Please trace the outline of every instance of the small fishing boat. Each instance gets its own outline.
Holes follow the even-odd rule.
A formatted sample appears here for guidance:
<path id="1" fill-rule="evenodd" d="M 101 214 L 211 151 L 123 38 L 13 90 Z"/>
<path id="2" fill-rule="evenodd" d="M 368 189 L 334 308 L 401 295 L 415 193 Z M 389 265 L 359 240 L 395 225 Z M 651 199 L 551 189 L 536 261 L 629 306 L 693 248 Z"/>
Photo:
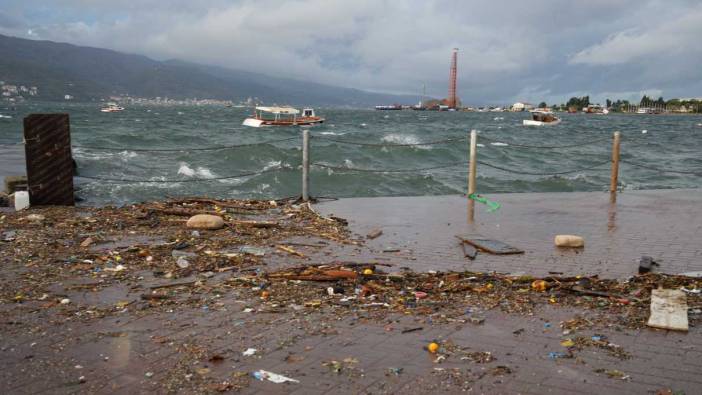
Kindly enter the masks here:
<path id="1" fill-rule="evenodd" d="M 241 125 L 253 127 L 276 126 L 311 126 L 324 123 L 325 119 L 315 115 L 314 109 L 310 108 L 304 108 L 300 117 L 300 111 L 291 107 L 255 107 L 254 115 L 244 120 Z"/>
<path id="2" fill-rule="evenodd" d="M 124 110 L 124 108 L 120 106 L 113 102 L 108 102 L 104 107 L 100 109 L 101 112 L 110 113 L 115 112 L 119 112 Z"/>
<path id="3" fill-rule="evenodd" d="M 535 126 L 556 125 L 560 123 L 561 119 L 555 116 L 555 114 L 549 110 L 545 109 L 539 109 L 530 111 L 532 116 L 532 120 L 523 120 L 523 126 Z"/>

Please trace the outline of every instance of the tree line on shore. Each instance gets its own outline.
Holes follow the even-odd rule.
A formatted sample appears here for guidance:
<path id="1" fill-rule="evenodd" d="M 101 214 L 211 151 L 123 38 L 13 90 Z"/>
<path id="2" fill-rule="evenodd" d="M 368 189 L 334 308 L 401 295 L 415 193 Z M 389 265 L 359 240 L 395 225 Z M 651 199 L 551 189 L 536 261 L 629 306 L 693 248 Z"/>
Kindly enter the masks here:
<path id="1" fill-rule="evenodd" d="M 639 108 L 655 108 L 673 112 L 702 113 L 702 100 L 698 99 L 682 99 L 678 98 L 666 100 L 661 96 L 657 99 L 644 95 L 638 103 L 627 100 L 619 100 L 613 101 L 608 98 L 603 107 L 615 112 L 626 112 L 635 111 Z M 590 105 L 596 105 L 600 106 L 600 103 L 592 103 L 589 96 L 584 96 L 580 97 L 572 97 L 565 103 L 552 105 L 551 108 L 557 111 L 575 110 L 579 111 Z M 546 102 L 541 102 L 538 107 L 547 107 Z"/>

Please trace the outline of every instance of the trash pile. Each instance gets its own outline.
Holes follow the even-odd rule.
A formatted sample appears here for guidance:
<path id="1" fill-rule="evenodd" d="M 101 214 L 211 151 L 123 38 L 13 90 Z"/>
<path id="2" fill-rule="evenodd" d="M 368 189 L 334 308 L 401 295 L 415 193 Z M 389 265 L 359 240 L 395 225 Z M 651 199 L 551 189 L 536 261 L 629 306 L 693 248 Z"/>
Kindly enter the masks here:
<path id="1" fill-rule="evenodd" d="M 689 297 L 690 321 L 693 325 L 700 318 L 702 279 L 653 273 L 634 276 L 624 281 L 600 279 L 596 276 L 582 277 L 551 276 L 540 278 L 493 273 L 463 272 L 415 272 L 379 262 L 338 262 L 316 263 L 289 240 L 296 237 L 308 241 L 297 245 L 336 248 L 341 245 L 363 246 L 365 237 L 352 237 L 343 219 L 318 215 L 309 204 L 290 201 L 217 200 L 204 198 L 182 198 L 120 207 L 87 208 L 61 207 L 33 208 L 29 211 L 5 214 L 0 219 L 0 241 L 3 285 L 0 296 L 3 303 L 31 303 L 44 309 L 62 305 L 66 310 L 78 309 L 64 293 L 52 291 L 59 282 L 67 289 L 98 292 L 113 285 L 129 286 L 131 298 L 107 307 L 90 308 L 93 315 L 102 316 L 133 306 L 138 312 L 161 307 L 172 309 L 182 305 L 207 305 L 208 295 L 221 295 L 236 291 L 238 297 L 249 301 L 246 308 L 251 311 L 296 312 L 312 309 L 327 309 L 336 316 L 361 312 L 380 319 L 390 313 L 429 316 L 434 323 L 462 322 L 480 324 L 483 319 L 478 312 L 496 309 L 509 313 L 528 314 L 543 305 L 576 307 L 596 311 L 602 323 L 630 328 L 644 327 L 650 314 L 651 294 L 655 288 L 682 289 Z M 288 262 L 281 268 L 266 268 L 267 258 L 275 254 Z M 193 299 L 190 295 L 194 290 L 201 297 Z"/>
<path id="2" fill-rule="evenodd" d="M 386 312 L 431 316 L 434 323 L 483 323 L 476 311 L 498 309 L 506 313 L 530 314 L 543 305 L 579 307 L 600 313 L 601 323 L 613 324 L 628 328 L 640 328 L 645 326 L 650 313 L 651 291 L 659 287 L 688 289 L 695 296 L 702 287 L 702 279 L 652 273 L 632 277 L 625 281 L 599 279 L 595 277 L 548 277 L 514 276 L 492 273 L 458 272 L 437 272 L 417 273 L 409 271 L 387 272 L 385 267 L 378 264 L 342 264 L 338 265 L 310 265 L 254 275 L 232 278 L 242 286 L 266 288 L 265 303 L 280 308 L 316 308 L 331 307 L 337 314 L 365 310 L 380 317 Z M 699 320 L 702 298 L 696 298 L 691 317 Z M 572 322 L 567 326 L 573 332 L 580 328 L 582 323 Z"/>
<path id="3" fill-rule="evenodd" d="M 317 214 L 309 204 L 296 205 L 289 201 L 216 200 L 201 198 L 185 198 L 159 202 L 137 204 L 124 207 L 44 207 L 0 215 L 0 261 L 4 270 L 0 273 L 4 285 L 0 291 L 0 300 L 5 303 L 42 302 L 43 306 L 60 303 L 63 298 L 49 291 L 53 284 L 62 283 L 68 287 L 96 291 L 117 284 L 128 284 L 133 287 L 139 284 L 162 281 L 165 288 L 179 284 L 178 279 L 191 279 L 182 284 L 196 285 L 201 280 L 262 266 L 264 256 L 275 252 L 289 256 L 296 253 L 292 246 L 281 244 L 287 239 L 301 237 L 313 239 L 321 246 L 331 243 L 353 244 L 343 220 L 326 218 Z M 218 218 L 214 223 L 193 223 L 202 215 Z M 145 294 L 148 301 L 158 301 L 160 296 Z M 148 288 L 159 289 L 158 283 Z"/>

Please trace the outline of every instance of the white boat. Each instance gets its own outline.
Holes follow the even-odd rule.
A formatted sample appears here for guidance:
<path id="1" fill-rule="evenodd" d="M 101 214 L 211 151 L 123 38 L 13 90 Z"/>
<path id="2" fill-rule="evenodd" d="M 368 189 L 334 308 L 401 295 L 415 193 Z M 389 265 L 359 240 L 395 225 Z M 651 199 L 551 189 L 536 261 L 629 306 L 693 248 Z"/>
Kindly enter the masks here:
<path id="1" fill-rule="evenodd" d="M 299 117 L 300 111 L 291 107 L 255 107 L 254 115 L 244 120 L 242 125 L 252 127 L 277 126 L 310 126 L 324 123 L 325 119 L 315 115 L 314 109 L 310 108 L 303 109 L 302 115 Z"/>
<path id="2" fill-rule="evenodd" d="M 556 117 L 554 113 L 547 109 L 539 109 L 530 111 L 532 118 L 531 120 L 523 120 L 523 126 L 547 126 L 556 125 L 562 122 L 560 118 Z"/>
<path id="3" fill-rule="evenodd" d="M 113 102 L 108 102 L 104 107 L 100 109 L 101 112 L 110 113 L 115 112 L 119 112 L 124 110 L 124 108 L 120 106 Z"/>
<path id="4" fill-rule="evenodd" d="M 609 111 L 606 107 L 603 107 L 599 105 L 587 105 L 589 106 L 582 108 L 582 112 L 587 114 L 606 115 L 610 112 Z"/>

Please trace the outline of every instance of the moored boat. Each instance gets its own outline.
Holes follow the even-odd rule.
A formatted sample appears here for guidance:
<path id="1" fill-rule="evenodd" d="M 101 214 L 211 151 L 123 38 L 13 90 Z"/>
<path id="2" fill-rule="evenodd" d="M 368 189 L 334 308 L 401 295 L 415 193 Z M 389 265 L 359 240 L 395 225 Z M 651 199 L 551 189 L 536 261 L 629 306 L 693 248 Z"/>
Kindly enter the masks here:
<path id="1" fill-rule="evenodd" d="M 299 117 L 300 111 L 291 107 L 255 107 L 254 115 L 244 120 L 241 125 L 253 127 L 276 126 L 310 126 L 324 123 L 325 119 L 315 115 L 314 109 L 310 108 L 305 108 Z"/>
<path id="2" fill-rule="evenodd" d="M 100 109 L 101 112 L 110 113 L 115 112 L 119 112 L 124 110 L 124 108 L 113 102 L 107 102 L 105 106 Z"/>
<path id="3" fill-rule="evenodd" d="M 609 113 L 609 110 L 605 107 L 603 107 L 599 105 L 587 105 L 589 106 L 583 108 L 581 112 L 588 114 L 592 114 L 605 115 Z"/>
<path id="4" fill-rule="evenodd" d="M 393 104 L 395 105 L 381 105 L 375 106 L 375 109 L 378 110 L 386 110 L 384 111 L 391 110 L 402 110 L 402 106 L 398 104 Z"/>
<path id="5" fill-rule="evenodd" d="M 562 122 L 560 118 L 556 117 L 554 113 L 547 109 L 537 109 L 530 112 L 533 118 L 529 120 L 523 120 L 523 126 L 535 126 L 556 125 Z"/>

